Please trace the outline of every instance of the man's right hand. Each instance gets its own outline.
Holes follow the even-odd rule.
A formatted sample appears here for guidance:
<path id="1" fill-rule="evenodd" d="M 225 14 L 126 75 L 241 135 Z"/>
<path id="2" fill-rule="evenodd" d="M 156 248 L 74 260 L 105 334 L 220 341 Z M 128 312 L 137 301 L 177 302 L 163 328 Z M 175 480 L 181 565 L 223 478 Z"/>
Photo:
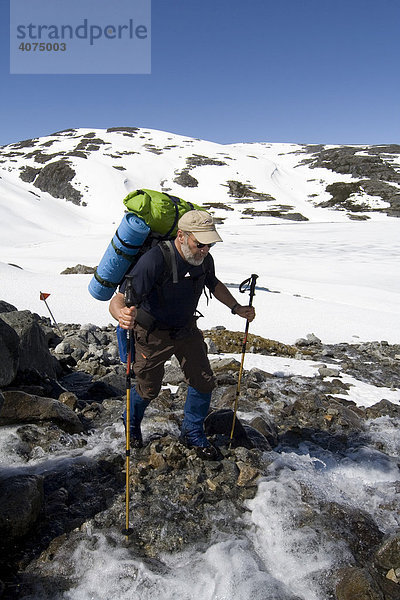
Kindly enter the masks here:
<path id="1" fill-rule="evenodd" d="M 121 328 L 126 329 L 131 329 L 133 328 L 137 312 L 137 308 L 133 306 L 129 307 L 124 306 L 120 311 L 118 317 L 118 321 Z"/>

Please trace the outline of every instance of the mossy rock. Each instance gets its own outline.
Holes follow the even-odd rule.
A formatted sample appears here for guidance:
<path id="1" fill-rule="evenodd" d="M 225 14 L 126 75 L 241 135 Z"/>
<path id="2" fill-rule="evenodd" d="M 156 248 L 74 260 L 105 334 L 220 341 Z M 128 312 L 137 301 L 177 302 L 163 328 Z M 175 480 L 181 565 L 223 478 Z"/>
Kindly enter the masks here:
<path id="1" fill-rule="evenodd" d="M 247 339 L 247 351 L 253 353 L 268 355 L 274 355 L 294 357 L 298 351 L 296 347 L 273 340 L 268 339 L 249 333 Z M 205 338 L 211 338 L 221 353 L 241 353 L 242 349 L 244 334 L 243 332 L 235 332 L 227 330 L 208 330 L 203 332 Z"/>

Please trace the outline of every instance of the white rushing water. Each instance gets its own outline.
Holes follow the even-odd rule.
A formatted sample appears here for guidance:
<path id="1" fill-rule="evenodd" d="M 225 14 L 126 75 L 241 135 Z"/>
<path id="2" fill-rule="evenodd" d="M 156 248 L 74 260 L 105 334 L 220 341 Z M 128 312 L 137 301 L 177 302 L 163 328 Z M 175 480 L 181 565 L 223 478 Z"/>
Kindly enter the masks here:
<path id="1" fill-rule="evenodd" d="M 302 517 L 308 510 L 306 490 L 316 501 L 333 502 L 350 507 L 363 509 L 375 519 L 382 531 L 387 532 L 400 526 L 400 517 L 392 510 L 385 510 L 384 504 L 399 503 L 392 483 L 400 480 L 396 462 L 376 450 L 360 449 L 349 453 L 339 460 L 327 450 L 314 456 L 305 443 L 302 452 L 270 452 L 271 464 L 254 499 L 247 502 L 248 511 L 243 518 L 243 536 L 226 539 L 216 534 L 209 547 L 190 549 L 179 554 L 162 556 L 162 564 L 145 561 L 125 545 L 123 538 L 110 533 L 90 531 L 86 540 L 80 543 L 73 555 L 62 557 L 57 570 L 62 573 L 67 568 L 77 581 L 76 585 L 62 596 L 66 600 L 174 600 L 229 600 L 268 599 L 281 600 L 296 597 L 306 600 L 324 600 L 323 585 L 328 569 L 351 561 L 351 554 L 344 539 L 333 540 L 309 525 L 299 526 Z M 390 438 L 393 429 L 380 423 L 380 434 Z"/>

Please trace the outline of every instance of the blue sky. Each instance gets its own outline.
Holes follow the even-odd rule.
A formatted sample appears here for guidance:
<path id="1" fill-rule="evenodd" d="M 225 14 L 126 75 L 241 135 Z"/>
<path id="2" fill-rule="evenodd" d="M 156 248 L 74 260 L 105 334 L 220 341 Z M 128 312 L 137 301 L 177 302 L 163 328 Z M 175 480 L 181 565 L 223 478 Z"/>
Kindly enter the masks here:
<path id="1" fill-rule="evenodd" d="M 400 0 L 212 0 L 152 0 L 152 71 L 150 75 L 9 75 L 9 1 L 0 0 L 0 145 L 73 127 L 103 128 L 124 125 L 152 128 L 223 143 L 263 141 L 276 142 L 349 144 L 399 143 L 400 97 L 399 71 L 400 45 Z"/>

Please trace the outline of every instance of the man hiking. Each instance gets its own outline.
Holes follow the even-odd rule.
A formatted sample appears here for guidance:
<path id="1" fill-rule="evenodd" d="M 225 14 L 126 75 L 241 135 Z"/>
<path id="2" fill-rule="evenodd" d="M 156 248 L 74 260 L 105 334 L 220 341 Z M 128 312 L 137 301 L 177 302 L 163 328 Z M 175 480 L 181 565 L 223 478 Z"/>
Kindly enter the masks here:
<path id="1" fill-rule="evenodd" d="M 209 252 L 214 243 L 223 241 L 217 232 L 211 214 L 202 210 L 190 210 L 179 219 L 176 239 L 172 242 L 161 242 L 170 245 L 172 267 L 166 269 L 165 251 L 158 244 L 146 252 L 126 275 L 132 277 L 134 300 L 134 306 L 126 307 L 124 297 L 126 278 L 122 283 L 119 291 L 110 301 L 110 313 L 118 322 L 121 328 L 133 330 L 135 345 L 135 360 L 133 369 L 136 377 L 136 385 L 132 388 L 130 396 L 130 436 L 133 447 L 141 448 L 143 444 L 140 425 L 149 402 L 159 394 L 163 380 L 165 362 L 175 355 L 183 371 L 188 387 L 180 439 L 186 446 L 195 448 L 199 457 L 206 459 L 215 459 L 218 454 L 205 435 L 203 424 L 210 405 L 211 393 L 215 383 L 202 334 L 196 324 L 196 309 L 204 287 L 232 312 L 250 321 L 254 320 L 255 312 L 253 306 L 243 306 L 238 303 L 224 284 L 216 278 L 213 259 Z M 127 427 L 125 412 L 123 421 Z"/>

